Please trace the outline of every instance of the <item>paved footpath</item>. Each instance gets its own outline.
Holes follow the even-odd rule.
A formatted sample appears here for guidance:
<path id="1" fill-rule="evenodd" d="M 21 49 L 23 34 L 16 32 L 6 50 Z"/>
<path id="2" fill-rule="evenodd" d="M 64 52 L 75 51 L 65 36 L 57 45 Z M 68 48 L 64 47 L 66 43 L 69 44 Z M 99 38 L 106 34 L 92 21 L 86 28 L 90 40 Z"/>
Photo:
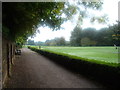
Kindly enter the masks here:
<path id="1" fill-rule="evenodd" d="M 90 81 L 90 80 L 86 78 L 81 75 L 78 75 L 71 72 L 65 69 L 52 61 L 45 57 L 41 55 L 26 48 L 23 48 L 22 50 L 22 54 L 17 56 L 16 57 L 16 61 L 15 59 L 14 65 L 12 69 L 12 74 L 11 78 L 9 78 L 6 84 L 6 88 L 98 88 L 102 87 L 101 85 L 94 83 L 96 82 Z"/>

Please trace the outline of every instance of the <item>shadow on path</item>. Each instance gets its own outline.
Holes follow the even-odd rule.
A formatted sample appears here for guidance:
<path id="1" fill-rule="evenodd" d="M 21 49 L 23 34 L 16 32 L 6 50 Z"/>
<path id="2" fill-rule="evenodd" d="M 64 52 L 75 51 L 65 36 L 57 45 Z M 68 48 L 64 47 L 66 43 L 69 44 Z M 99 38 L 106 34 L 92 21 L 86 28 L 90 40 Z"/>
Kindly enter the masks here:
<path id="1" fill-rule="evenodd" d="M 51 61 L 47 58 L 41 55 L 26 48 L 23 48 L 22 50 L 22 54 L 17 56 L 16 55 L 16 60 L 14 61 L 14 65 L 12 69 L 12 74 L 11 78 L 9 78 L 6 84 L 6 88 L 103 88 L 103 86 L 99 85 L 99 84 L 92 81 L 82 76 L 83 75 L 73 73 L 67 70 L 55 63 Z"/>

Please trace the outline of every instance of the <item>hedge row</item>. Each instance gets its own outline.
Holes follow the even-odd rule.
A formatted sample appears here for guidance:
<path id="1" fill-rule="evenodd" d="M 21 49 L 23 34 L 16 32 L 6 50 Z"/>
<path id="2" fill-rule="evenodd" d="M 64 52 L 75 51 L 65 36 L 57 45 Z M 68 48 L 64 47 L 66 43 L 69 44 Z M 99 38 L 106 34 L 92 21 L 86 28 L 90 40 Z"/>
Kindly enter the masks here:
<path id="1" fill-rule="evenodd" d="M 97 64 L 92 62 L 84 61 L 86 60 L 75 59 L 65 56 L 61 55 L 51 52 L 46 51 L 32 47 L 27 47 L 34 51 L 43 55 L 49 58 L 55 62 L 74 72 L 82 74 L 94 80 L 96 80 L 100 82 L 104 85 L 106 85 L 106 86 L 111 88 L 112 87 L 118 87 L 116 88 L 120 87 L 119 85 L 120 77 L 120 67 L 114 67 L 102 64 Z"/>

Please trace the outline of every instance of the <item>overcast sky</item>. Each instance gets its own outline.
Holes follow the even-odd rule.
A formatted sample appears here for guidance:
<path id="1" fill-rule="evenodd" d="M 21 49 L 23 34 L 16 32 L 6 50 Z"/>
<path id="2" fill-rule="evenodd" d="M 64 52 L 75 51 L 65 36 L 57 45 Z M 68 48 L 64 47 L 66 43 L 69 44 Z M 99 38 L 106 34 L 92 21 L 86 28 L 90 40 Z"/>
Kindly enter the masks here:
<path id="1" fill-rule="evenodd" d="M 95 14 L 94 15 L 98 16 L 100 15 L 107 14 L 109 19 L 109 22 L 106 24 L 100 24 L 96 23 L 92 24 L 94 23 L 91 24 L 88 20 L 89 19 L 84 19 L 83 23 L 82 28 L 92 27 L 97 29 L 98 31 L 100 28 L 107 27 L 109 25 L 111 25 L 117 22 L 115 21 L 118 20 L 118 1 L 120 1 L 120 0 L 104 0 L 103 8 L 101 11 L 97 11 L 96 12 L 94 11 L 90 11 Z M 33 38 L 32 39 L 32 40 L 37 41 L 43 41 L 43 42 L 47 40 L 47 39 L 51 40 L 49 39 L 54 39 L 56 37 L 64 37 L 68 42 L 71 34 L 71 32 L 74 28 L 75 27 L 77 18 L 75 18 L 74 17 L 74 21 L 70 22 L 71 21 L 66 22 L 61 26 L 65 28 L 64 29 L 56 31 L 53 31 L 48 28 L 49 27 L 46 27 L 42 28 L 44 27 L 39 27 L 39 29 L 40 33 L 37 33 L 35 37 Z M 77 17 L 77 15 L 75 16 Z M 30 37 L 29 39 L 31 39 Z"/>

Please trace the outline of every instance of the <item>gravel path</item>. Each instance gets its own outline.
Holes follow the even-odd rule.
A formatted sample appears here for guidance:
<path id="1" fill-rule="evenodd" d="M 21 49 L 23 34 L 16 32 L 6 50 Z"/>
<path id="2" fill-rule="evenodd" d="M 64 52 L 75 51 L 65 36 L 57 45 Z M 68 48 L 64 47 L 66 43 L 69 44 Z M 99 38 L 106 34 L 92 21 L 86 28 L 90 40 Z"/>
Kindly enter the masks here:
<path id="1" fill-rule="evenodd" d="M 9 78 L 6 84 L 6 88 L 99 88 L 102 86 L 100 85 L 95 83 L 80 75 L 77 75 L 69 71 L 68 71 L 62 67 L 53 62 L 47 58 L 41 55 L 26 48 L 23 48 L 22 50 L 22 54 L 18 56 L 16 56 L 16 61 L 15 59 L 14 65 L 12 69 L 12 74 L 11 78 Z"/>

